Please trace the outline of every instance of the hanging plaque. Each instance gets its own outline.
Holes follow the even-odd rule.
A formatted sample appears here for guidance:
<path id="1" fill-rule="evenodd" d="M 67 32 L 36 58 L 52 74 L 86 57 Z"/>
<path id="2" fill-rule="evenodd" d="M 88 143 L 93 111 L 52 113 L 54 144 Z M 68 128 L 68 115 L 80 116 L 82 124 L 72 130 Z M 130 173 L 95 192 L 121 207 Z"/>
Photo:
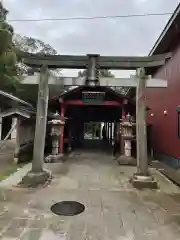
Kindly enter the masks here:
<path id="1" fill-rule="evenodd" d="M 105 101 L 105 92 L 95 92 L 87 91 L 83 91 L 82 94 L 82 98 L 83 102 L 88 103 L 101 103 Z"/>

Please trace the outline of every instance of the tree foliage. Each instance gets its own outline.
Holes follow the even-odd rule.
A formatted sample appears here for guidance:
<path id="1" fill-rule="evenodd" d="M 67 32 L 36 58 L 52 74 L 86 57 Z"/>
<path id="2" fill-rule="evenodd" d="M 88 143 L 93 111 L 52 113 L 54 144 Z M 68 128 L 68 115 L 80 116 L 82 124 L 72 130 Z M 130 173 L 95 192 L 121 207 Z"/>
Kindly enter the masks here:
<path id="1" fill-rule="evenodd" d="M 17 88 L 19 81 L 18 82 L 16 63 L 17 59 L 16 57 L 15 48 L 12 40 L 14 32 L 13 27 L 6 22 L 6 16 L 8 12 L 2 5 L 2 3 L 0 3 L 0 85 L 1 89 L 6 90 L 14 91 Z"/>
<path id="2" fill-rule="evenodd" d="M 30 37 L 23 36 L 23 37 L 19 35 L 14 33 L 13 27 L 7 23 L 6 18 L 8 12 L 3 6 L 0 1 L 0 89 L 7 90 L 13 92 L 18 90 L 20 86 L 20 82 L 22 75 L 26 74 L 30 71 L 34 71 L 23 63 L 19 53 L 23 51 L 40 55 L 56 55 L 57 51 L 52 47 L 48 44 L 46 44 L 41 40 Z M 57 70 L 51 71 L 51 74 L 58 77 L 61 76 L 61 72 L 58 68 Z M 33 70 L 36 71 L 37 69 Z"/>
<path id="3" fill-rule="evenodd" d="M 8 11 L 3 7 L 0 1 L 0 88 L 6 91 L 8 91 L 13 93 L 17 92 L 21 90 L 20 83 L 22 76 L 26 74 L 30 71 L 33 72 L 39 69 L 32 69 L 25 65 L 22 60 L 19 53 L 23 51 L 40 55 L 56 55 L 57 51 L 52 47 L 48 44 L 46 44 L 42 41 L 31 37 L 22 36 L 14 33 L 13 27 L 7 23 L 6 18 Z M 57 70 L 51 71 L 51 74 L 58 77 L 61 76 L 61 72 L 58 68 Z"/>
<path id="4" fill-rule="evenodd" d="M 51 46 L 38 39 L 30 37 L 24 36 L 18 35 L 20 34 L 15 34 L 13 40 L 15 46 L 16 46 L 17 55 L 18 57 L 18 52 L 22 51 L 35 54 L 39 56 L 40 55 L 56 55 L 57 53 L 57 51 Z M 32 72 L 32 69 L 26 65 L 19 59 L 18 68 L 21 74 L 27 74 L 28 72 Z M 57 77 L 61 76 L 61 70 L 59 69 L 57 69 L 55 70 L 49 72 L 54 76 Z M 34 71 L 37 71 L 37 69 L 34 69 Z"/>

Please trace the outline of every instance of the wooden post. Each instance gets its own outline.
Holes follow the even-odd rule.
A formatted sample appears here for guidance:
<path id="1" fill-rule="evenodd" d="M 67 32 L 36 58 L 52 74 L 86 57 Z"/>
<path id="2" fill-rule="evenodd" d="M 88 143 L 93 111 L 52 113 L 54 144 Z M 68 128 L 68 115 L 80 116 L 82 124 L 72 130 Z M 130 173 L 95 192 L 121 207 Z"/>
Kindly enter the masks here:
<path id="1" fill-rule="evenodd" d="M 109 137 L 109 143 L 111 143 L 111 123 L 109 121 L 108 125 Z"/>
<path id="2" fill-rule="evenodd" d="M 14 157 L 14 162 L 17 164 L 19 162 L 19 158 L 20 144 L 20 129 L 21 119 L 19 116 L 17 119 L 16 134 L 16 143 Z"/>
<path id="3" fill-rule="evenodd" d="M 49 74 L 47 66 L 42 66 L 41 69 L 39 85 L 38 94 L 37 110 L 36 117 L 36 126 L 35 131 L 34 148 L 32 166 L 32 170 L 21 180 L 24 185 L 36 187 L 37 185 L 45 183 L 48 179 L 50 175 L 51 174 L 43 169 L 44 159 L 45 138 L 46 132 L 47 117 L 48 101 L 49 88 L 48 87 L 48 78 Z"/>
<path id="4" fill-rule="evenodd" d="M 18 122 L 17 118 L 14 118 L 13 116 L 12 121 L 12 128 L 14 124 L 15 126 L 16 124 L 16 128 L 12 131 L 11 135 L 11 139 L 16 139 L 17 123 L 17 120 Z"/>
<path id="5" fill-rule="evenodd" d="M 113 139 L 113 123 L 111 121 L 111 143 Z"/>
<path id="6" fill-rule="evenodd" d="M 108 122 L 108 143 L 110 143 L 110 122 Z"/>
<path id="7" fill-rule="evenodd" d="M 137 70 L 136 78 L 137 77 L 136 99 L 136 130 L 137 152 L 137 171 L 134 175 L 133 179 L 132 180 L 133 186 L 137 187 L 138 188 L 157 188 L 157 183 L 153 177 L 149 174 L 148 167 L 147 143 L 147 138 L 146 117 L 146 112 L 145 93 L 147 76 L 145 74 L 145 69 L 141 68 Z"/>

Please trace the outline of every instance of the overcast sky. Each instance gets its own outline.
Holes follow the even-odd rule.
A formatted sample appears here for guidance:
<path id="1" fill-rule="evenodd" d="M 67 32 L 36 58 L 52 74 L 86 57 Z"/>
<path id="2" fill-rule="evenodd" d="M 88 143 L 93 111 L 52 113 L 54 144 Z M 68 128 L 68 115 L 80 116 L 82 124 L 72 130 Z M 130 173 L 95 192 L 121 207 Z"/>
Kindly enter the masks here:
<path id="1" fill-rule="evenodd" d="M 40 39 L 54 47 L 60 54 L 77 54 L 98 53 L 102 55 L 147 55 L 166 24 L 170 16 L 147 16 L 149 17 L 126 18 L 86 20 L 60 21 L 28 22 L 12 22 L 16 33 L 23 35 L 34 37 Z M 111 15 L 117 15 L 154 13 L 173 12 L 180 0 L 4 0 L 4 5 L 9 11 L 8 19 L 27 19 L 50 18 L 84 17 Z"/>

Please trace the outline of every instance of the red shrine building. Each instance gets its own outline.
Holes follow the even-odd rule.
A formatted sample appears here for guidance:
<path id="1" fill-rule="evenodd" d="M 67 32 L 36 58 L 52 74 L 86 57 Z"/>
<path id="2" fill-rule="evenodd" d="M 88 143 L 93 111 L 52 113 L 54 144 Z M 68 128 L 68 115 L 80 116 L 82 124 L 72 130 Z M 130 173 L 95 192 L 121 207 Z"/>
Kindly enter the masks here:
<path id="1" fill-rule="evenodd" d="M 168 22 L 163 31 L 156 42 L 149 55 L 161 54 L 171 52 L 173 57 L 163 66 L 156 71 L 154 73 L 153 77 L 162 79 L 166 79 L 168 82 L 168 88 L 154 88 L 152 89 L 150 88 L 146 90 L 147 101 L 147 105 L 150 109 L 148 112 L 148 123 L 152 124 L 151 135 L 151 144 L 155 158 L 175 168 L 180 168 L 180 117 L 178 117 L 180 114 L 180 3 L 174 13 Z"/>
<path id="2" fill-rule="evenodd" d="M 54 111 L 58 111 L 59 114 L 62 119 L 65 118 L 65 124 L 62 130 L 59 141 L 59 153 L 65 152 L 66 143 L 72 145 L 75 149 L 80 148 L 86 149 L 90 147 L 92 149 L 101 149 L 102 145 L 102 128 L 96 128 L 95 138 L 91 139 L 86 139 L 85 135 L 87 131 L 86 126 L 90 123 L 98 125 L 104 124 L 104 127 L 106 132 L 107 142 L 109 143 L 109 147 L 112 146 L 112 142 L 116 137 L 116 135 L 119 130 L 118 124 L 123 117 L 128 113 L 135 117 L 136 108 L 135 107 L 135 101 L 115 91 L 109 87 L 95 86 L 97 87 L 85 86 L 81 86 L 62 94 L 58 97 L 52 99 L 49 104 L 49 108 Z M 68 142 L 73 140 L 73 144 Z M 134 152 L 136 151 L 134 143 Z M 104 148 L 108 148 L 107 144 Z M 120 154 L 120 148 L 119 151 Z"/>

